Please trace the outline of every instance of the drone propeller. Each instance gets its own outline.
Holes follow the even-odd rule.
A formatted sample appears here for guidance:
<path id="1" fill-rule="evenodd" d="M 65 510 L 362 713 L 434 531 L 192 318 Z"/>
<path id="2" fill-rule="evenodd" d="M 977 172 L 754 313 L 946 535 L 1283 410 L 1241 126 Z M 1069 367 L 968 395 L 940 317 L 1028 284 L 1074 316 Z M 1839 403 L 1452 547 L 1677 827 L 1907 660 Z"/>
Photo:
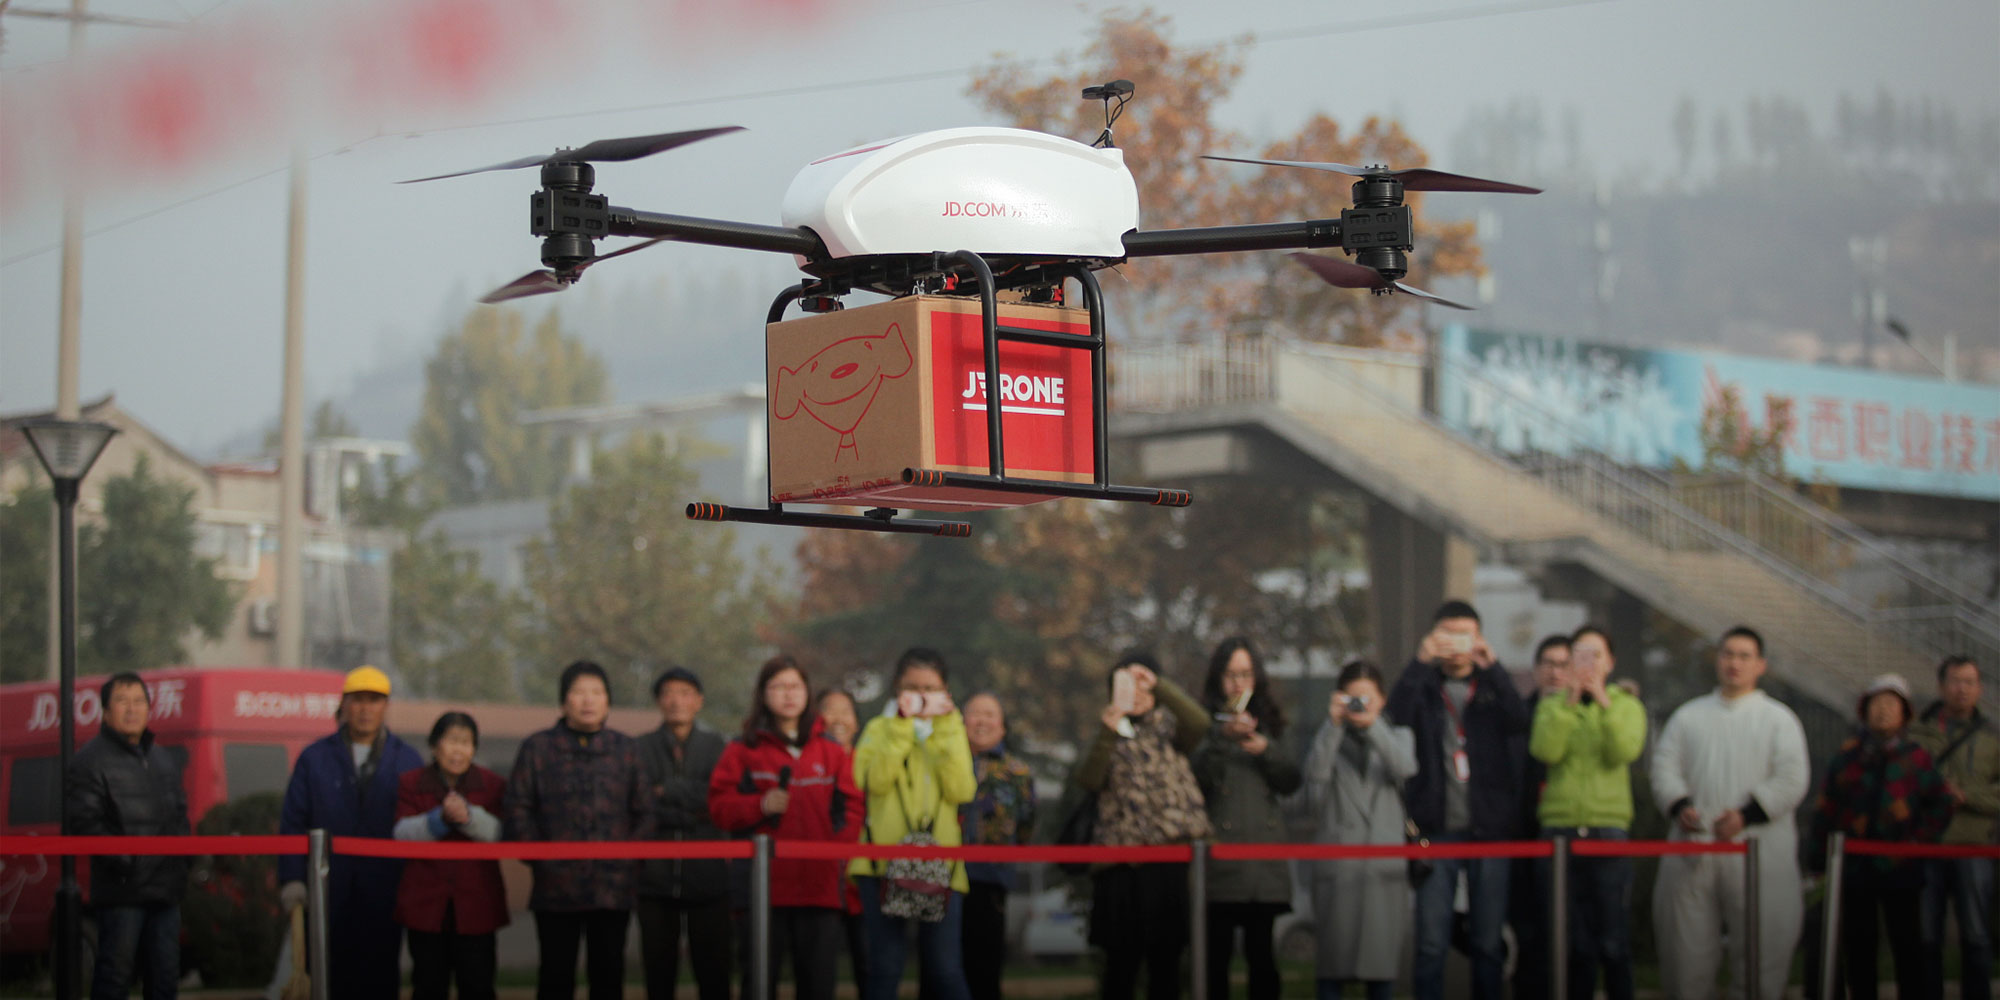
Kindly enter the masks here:
<path id="1" fill-rule="evenodd" d="M 741 126 L 726 126 L 680 132 L 594 141 L 575 149 L 562 149 L 550 155 L 527 157 L 489 166 L 400 182 L 415 183 L 492 171 L 526 168 L 554 161 L 575 162 L 610 162 L 634 160 L 729 132 L 742 130 Z"/>
<path id="2" fill-rule="evenodd" d="M 1413 168 L 1394 170 L 1381 166 L 1368 167 L 1329 162 L 1293 161 L 1206 155 L 1206 159 L 1270 166 L 1285 166 L 1320 170 L 1358 177 L 1394 177 L 1409 191 L 1438 191 L 1539 194 L 1541 189 L 1425 168 Z"/>
<path id="3" fill-rule="evenodd" d="M 531 272 L 494 290 L 477 300 L 483 304 L 496 304 L 518 298 L 561 291 L 576 280 L 582 271 L 598 262 L 640 250 L 665 241 L 661 239 L 651 239 L 591 258 L 565 273 L 544 269 Z"/>
<path id="4" fill-rule="evenodd" d="M 1464 305 L 1402 282 L 1387 279 L 1371 268 L 1341 259 L 1302 252 L 1294 252 L 1287 255 L 1313 271 L 1328 284 L 1343 288 L 1366 289 L 1379 292 L 1393 289 L 1455 309 L 1473 311 L 1473 307 Z"/>

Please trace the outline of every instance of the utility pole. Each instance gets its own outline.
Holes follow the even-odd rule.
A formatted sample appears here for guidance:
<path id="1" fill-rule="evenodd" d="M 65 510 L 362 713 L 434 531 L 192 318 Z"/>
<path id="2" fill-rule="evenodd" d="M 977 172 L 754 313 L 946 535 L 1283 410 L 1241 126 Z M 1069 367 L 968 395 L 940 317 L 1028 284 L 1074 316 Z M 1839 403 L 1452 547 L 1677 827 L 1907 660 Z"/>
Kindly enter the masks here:
<path id="1" fill-rule="evenodd" d="M 306 666 L 304 626 L 304 581 L 302 553 L 305 531 L 305 484 L 303 370 L 303 284 L 307 157 L 302 140 L 294 148 L 290 174 L 281 417 L 280 487 L 281 493 L 276 642 L 275 658 L 277 666 L 294 668 Z"/>

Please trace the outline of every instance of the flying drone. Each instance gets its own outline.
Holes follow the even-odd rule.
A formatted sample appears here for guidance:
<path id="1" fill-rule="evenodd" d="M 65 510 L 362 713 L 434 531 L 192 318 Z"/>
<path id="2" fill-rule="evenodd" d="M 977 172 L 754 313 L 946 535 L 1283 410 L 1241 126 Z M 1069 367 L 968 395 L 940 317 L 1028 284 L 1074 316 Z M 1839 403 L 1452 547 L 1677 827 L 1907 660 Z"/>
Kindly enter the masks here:
<path id="1" fill-rule="evenodd" d="M 689 503 L 689 518 L 965 537 L 968 523 L 901 516 L 900 510 L 975 511 L 1074 497 L 1186 507 L 1187 491 L 1116 485 L 1108 477 L 1104 307 L 1094 272 L 1135 258 L 1282 249 L 1329 284 L 1378 294 L 1404 293 L 1453 308 L 1469 308 L 1403 282 L 1414 240 L 1409 190 L 1536 194 L 1539 189 L 1429 169 L 1216 156 L 1209 159 L 1353 175 L 1352 206 L 1327 219 L 1149 231 L 1139 229 L 1137 188 L 1111 130 L 1134 86 L 1121 79 L 1082 92 L 1105 105 L 1105 129 L 1092 144 L 1019 128 L 969 127 L 936 130 L 868 143 L 812 161 L 797 173 L 782 201 L 781 226 L 719 220 L 617 207 L 595 191 L 595 163 L 631 161 L 741 129 L 732 126 L 592 142 L 584 146 L 419 180 L 538 166 L 542 188 L 531 196 L 530 233 L 542 239 L 543 266 L 483 297 L 487 304 L 562 290 L 598 263 L 667 241 L 791 254 L 806 278 L 780 292 L 767 311 L 768 507 Z M 878 292 L 891 300 L 847 309 L 842 298 L 855 291 Z M 643 242 L 599 254 L 597 240 L 638 236 Z M 797 510 L 798 504 L 870 508 L 861 514 Z M 1301 251 L 1337 247 L 1351 260 Z M 1079 289 L 1080 308 L 1067 303 L 1070 281 Z M 785 320 L 794 303 L 805 316 Z"/>

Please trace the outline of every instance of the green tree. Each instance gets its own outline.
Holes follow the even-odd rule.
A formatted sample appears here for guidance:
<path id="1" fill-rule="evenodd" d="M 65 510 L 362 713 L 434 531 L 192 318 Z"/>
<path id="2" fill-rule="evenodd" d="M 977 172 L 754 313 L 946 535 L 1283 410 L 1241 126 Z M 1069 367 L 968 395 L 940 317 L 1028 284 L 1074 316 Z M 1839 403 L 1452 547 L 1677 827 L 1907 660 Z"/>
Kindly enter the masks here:
<path id="1" fill-rule="evenodd" d="M 527 639 L 539 653 L 526 695 L 531 701 L 554 696 L 553 676 L 569 661 L 588 658 L 605 666 L 620 704 L 643 702 L 653 677 L 668 663 L 680 663 L 702 672 L 716 717 L 726 718 L 744 708 L 762 647 L 755 628 L 773 598 L 771 571 L 763 559 L 740 555 L 732 528 L 688 521 L 683 504 L 697 491 L 696 477 L 661 436 L 643 435 L 594 459 L 592 481 L 572 487 L 551 505 L 548 538 L 529 543 L 525 551 L 527 586 L 541 616 L 539 633 Z"/>
<path id="2" fill-rule="evenodd" d="M 0 570 L 0 683 L 43 679 L 46 673 L 49 612 L 47 582 L 54 504 L 51 487 L 39 482 L 22 488 L 0 505 L 0 559 L 4 559 L 4 570 Z"/>
<path id="3" fill-rule="evenodd" d="M 460 329 L 444 338 L 426 366 L 426 383 L 422 411 L 411 433 L 428 499 L 447 505 L 553 495 L 564 481 L 568 456 L 562 442 L 544 428 L 520 423 L 521 414 L 539 409 L 600 403 L 608 398 L 608 377 L 604 364 L 581 341 L 563 331 L 558 313 L 552 309 L 525 338 L 519 311 L 480 307 L 469 314 Z"/>
<path id="4" fill-rule="evenodd" d="M 194 489 L 152 476 L 148 458 L 142 454 L 130 474 L 108 480 L 103 488 L 103 519 L 79 525 L 79 667 L 85 673 L 154 668 L 185 661 L 185 641 L 192 630 L 211 640 L 220 639 L 235 611 L 234 588 L 215 575 L 216 559 L 196 555 L 197 519 L 193 506 Z"/>
<path id="5" fill-rule="evenodd" d="M 143 454 L 131 473 L 104 482 L 101 517 L 78 524 L 78 662 L 81 673 L 155 668 L 186 661 L 190 633 L 220 639 L 236 609 L 233 588 L 214 574 L 215 560 L 197 555 L 197 519 L 193 507 L 194 489 L 154 476 Z M 0 681 L 40 679 L 47 656 L 47 581 L 53 501 L 49 487 L 39 483 L 20 490 L 0 510 L 0 551 L 6 552 L 6 572 L 0 572 Z"/>
<path id="6" fill-rule="evenodd" d="M 520 625 L 527 612 L 523 597 L 503 594 L 496 583 L 480 574 L 477 555 L 453 550 L 442 533 L 421 534 L 413 529 L 392 561 L 390 646 L 392 658 L 414 696 L 434 699 L 515 700 Z"/>

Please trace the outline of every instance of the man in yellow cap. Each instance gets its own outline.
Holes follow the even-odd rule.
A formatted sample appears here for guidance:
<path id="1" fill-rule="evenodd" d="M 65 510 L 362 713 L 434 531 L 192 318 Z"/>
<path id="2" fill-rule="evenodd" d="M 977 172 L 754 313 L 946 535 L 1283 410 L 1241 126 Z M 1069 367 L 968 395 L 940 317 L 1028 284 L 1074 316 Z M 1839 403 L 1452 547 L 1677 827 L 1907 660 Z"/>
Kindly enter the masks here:
<path id="1" fill-rule="evenodd" d="M 281 813 L 280 834 L 300 834 L 323 828 L 332 836 L 392 837 L 399 777 L 424 765 L 417 751 L 387 730 L 385 720 L 392 683 L 383 670 L 365 665 L 348 672 L 343 685 L 336 732 L 306 747 L 300 754 L 289 781 Z M 392 918 L 401 865 L 400 860 L 333 856 L 327 890 L 331 953 L 338 958 L 330 967 L 331 995 L 336 998 L 382 998 L 399 994 L 401 929 Z M 281 905 L 287 912 L 305 901 L 303 856 L 280 856 Z"/>

